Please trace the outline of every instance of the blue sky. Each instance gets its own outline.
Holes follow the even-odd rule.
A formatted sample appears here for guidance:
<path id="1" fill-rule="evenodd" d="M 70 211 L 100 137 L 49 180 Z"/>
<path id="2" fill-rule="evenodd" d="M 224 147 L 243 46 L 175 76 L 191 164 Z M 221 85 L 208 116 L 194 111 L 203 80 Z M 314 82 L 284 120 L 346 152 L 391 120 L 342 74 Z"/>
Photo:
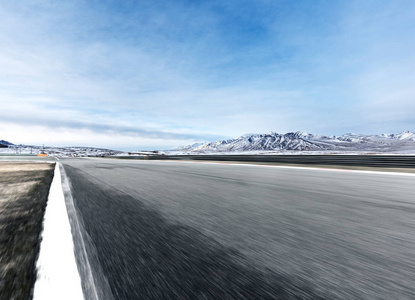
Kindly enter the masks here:
<path id="1" fill-rule="evenodd" d="M 268 0 L 202 1 L 0 1 L 0 139 L 29 144 L 98 146 L 120 149 L 158 149 L 239 136 L 248 133 L 303 131 L 328 135 L 340 135 L 347 132 L 370 133 L 395 133 L 415 128 L 415 1 L 274 1 Z"/>

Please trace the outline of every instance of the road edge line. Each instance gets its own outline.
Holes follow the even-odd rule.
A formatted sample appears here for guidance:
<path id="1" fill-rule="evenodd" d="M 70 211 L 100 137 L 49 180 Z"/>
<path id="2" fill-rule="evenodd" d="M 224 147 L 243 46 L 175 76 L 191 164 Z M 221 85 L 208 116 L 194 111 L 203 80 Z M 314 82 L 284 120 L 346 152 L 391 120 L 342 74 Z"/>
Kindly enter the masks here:
<path id="1" fill-rule="evenodd" d="M 47 204 L 43 221 L 43 229 L 41 233 L 41 240 L 39 254 L 36 264 L 37 278 L 34 287 L 33 300 L 66 299 L 71 300 L 84 299 L 81 283 L 81 279 L 78 270 L 75 259 L 74 246 L 71 230 L 71 226 L 69 221 L 61 180 L 61 175 L 59 167 L 59 162 L 55 164 L 54 176 L 50 187 Z"/>

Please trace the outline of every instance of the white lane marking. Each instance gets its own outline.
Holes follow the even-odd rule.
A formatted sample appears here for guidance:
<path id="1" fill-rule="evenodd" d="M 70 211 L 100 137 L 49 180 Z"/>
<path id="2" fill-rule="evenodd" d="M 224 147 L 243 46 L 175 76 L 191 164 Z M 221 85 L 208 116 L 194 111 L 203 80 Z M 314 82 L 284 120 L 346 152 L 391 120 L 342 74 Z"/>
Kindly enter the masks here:
<path id="1" fill-rule="evenodd" d="M 38 274 L 34 289 L 34 300 L 65 299 L 71 300 L 84 299 L 81 284 L 81 280 L 78 271 L 75 259 L 73 241 L 61 183 L 61 176 L 59 168 L 59 163 L 56 163 L 55 171 L 49 194 L 45 215 L 39 257 L 36 265 Z"/>
<path id="2" fill-rule="evenodd" d="M 335 172 L 349 172 L 353 173 L 374 174 L 386 175 L 397 176 L 402 176 L 415 177 L 415 173 L 410 173 L 382 171 L 359 170 L 347 169 L 326 168 L 314 167 L 310 166 L 310 167 L 285 166 L 277 165 L 268 165 L 258 164 L 246 163 L 246 164 L 227 162 L 218 162 L 196 161 L 192 161 L 160 160 L 159 161 L 155 160 L 147 161 L 145 162 L 158 162 L 181 163 L 195 163 L 212 164 L 221 165 L 244 166 L 256 167 L 279 168 L 288 169 L 311 170 L 315 170 Z"/>

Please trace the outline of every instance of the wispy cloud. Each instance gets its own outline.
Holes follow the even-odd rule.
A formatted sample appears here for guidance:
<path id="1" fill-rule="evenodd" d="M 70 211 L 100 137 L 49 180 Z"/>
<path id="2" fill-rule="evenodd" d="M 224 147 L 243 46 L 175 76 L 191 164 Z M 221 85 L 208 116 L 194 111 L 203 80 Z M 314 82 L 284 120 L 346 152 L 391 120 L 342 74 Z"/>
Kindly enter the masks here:
<path id="1" fill-rule="evenodd" d="M 2 122 L 5 122 L 17 124 L 21 126 L 26 124 L 30 129 L 30 126 L 39 126 L 47 128 L 60 129 L 83 129 L 103 134 L 107 133 L 112 134 L 116 134 L 149 139 L 156 139 L 177 140 L 181 141 L 185 140 L 189 141 L 205 139 L 205 138 L 212 139 L 219 139 L 224 138 L 224 136 L 218 135 L 181 133 L 177 132 L 172 132 L 129 126 L 125 126 L 114 124 L 110 124 L 70 120 L 64 120 L 55 118 L 51 119 L 40 117 L 30 116 L 29 118 L 27 115 L 21 116 L 6 116 L 2 116 Z"/>

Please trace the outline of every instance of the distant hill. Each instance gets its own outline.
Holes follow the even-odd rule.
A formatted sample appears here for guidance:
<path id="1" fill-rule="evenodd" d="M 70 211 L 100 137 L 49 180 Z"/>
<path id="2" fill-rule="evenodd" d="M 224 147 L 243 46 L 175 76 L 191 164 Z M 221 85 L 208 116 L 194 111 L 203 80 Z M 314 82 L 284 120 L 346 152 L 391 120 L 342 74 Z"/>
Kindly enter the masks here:
<path id="1" fill-rule="evenodd" d="M 367 151 L 378 153 L 392 153 L 394 152 L 415 153 L 415 134 L 410 131 L 405 131 L 398 134 L 367 135 L 352 133 L 348 133 L 341 136 L 329 136 L 319 135 L 302 132 L 292 132 L 281 134 L 272 132 L 265 134 L 254 134 L 246 135 L 233 139 L 205 143 L 201 145 L 189 146 L 182 147 L 181 150 L 197 153 L 232 152 L 261 151 L 319 151 L 356 152 Z"/>
<path id="2" fill-rule="evenodd" d="M 122 151 L 90 147 L 54 147 L 46 146 L 26 145 L 22 144 L 16 145 L 6 141 L 0 139 L 1 154 L 22 154 L 24 155 L 29 154 L 34 155 L 42 153 L 50 156 L 71 157 L 101 156 L 115 155 L 123 153 Z M 9 146 L 13 146 L 10 149 Z"/>
<path id="3" fill-rule="evenodd" d="M 15 145 L 9 142 L 4 140 L 0 140 L 0 147 L 5 148 L 6 148 L 11 145 Z"/>

